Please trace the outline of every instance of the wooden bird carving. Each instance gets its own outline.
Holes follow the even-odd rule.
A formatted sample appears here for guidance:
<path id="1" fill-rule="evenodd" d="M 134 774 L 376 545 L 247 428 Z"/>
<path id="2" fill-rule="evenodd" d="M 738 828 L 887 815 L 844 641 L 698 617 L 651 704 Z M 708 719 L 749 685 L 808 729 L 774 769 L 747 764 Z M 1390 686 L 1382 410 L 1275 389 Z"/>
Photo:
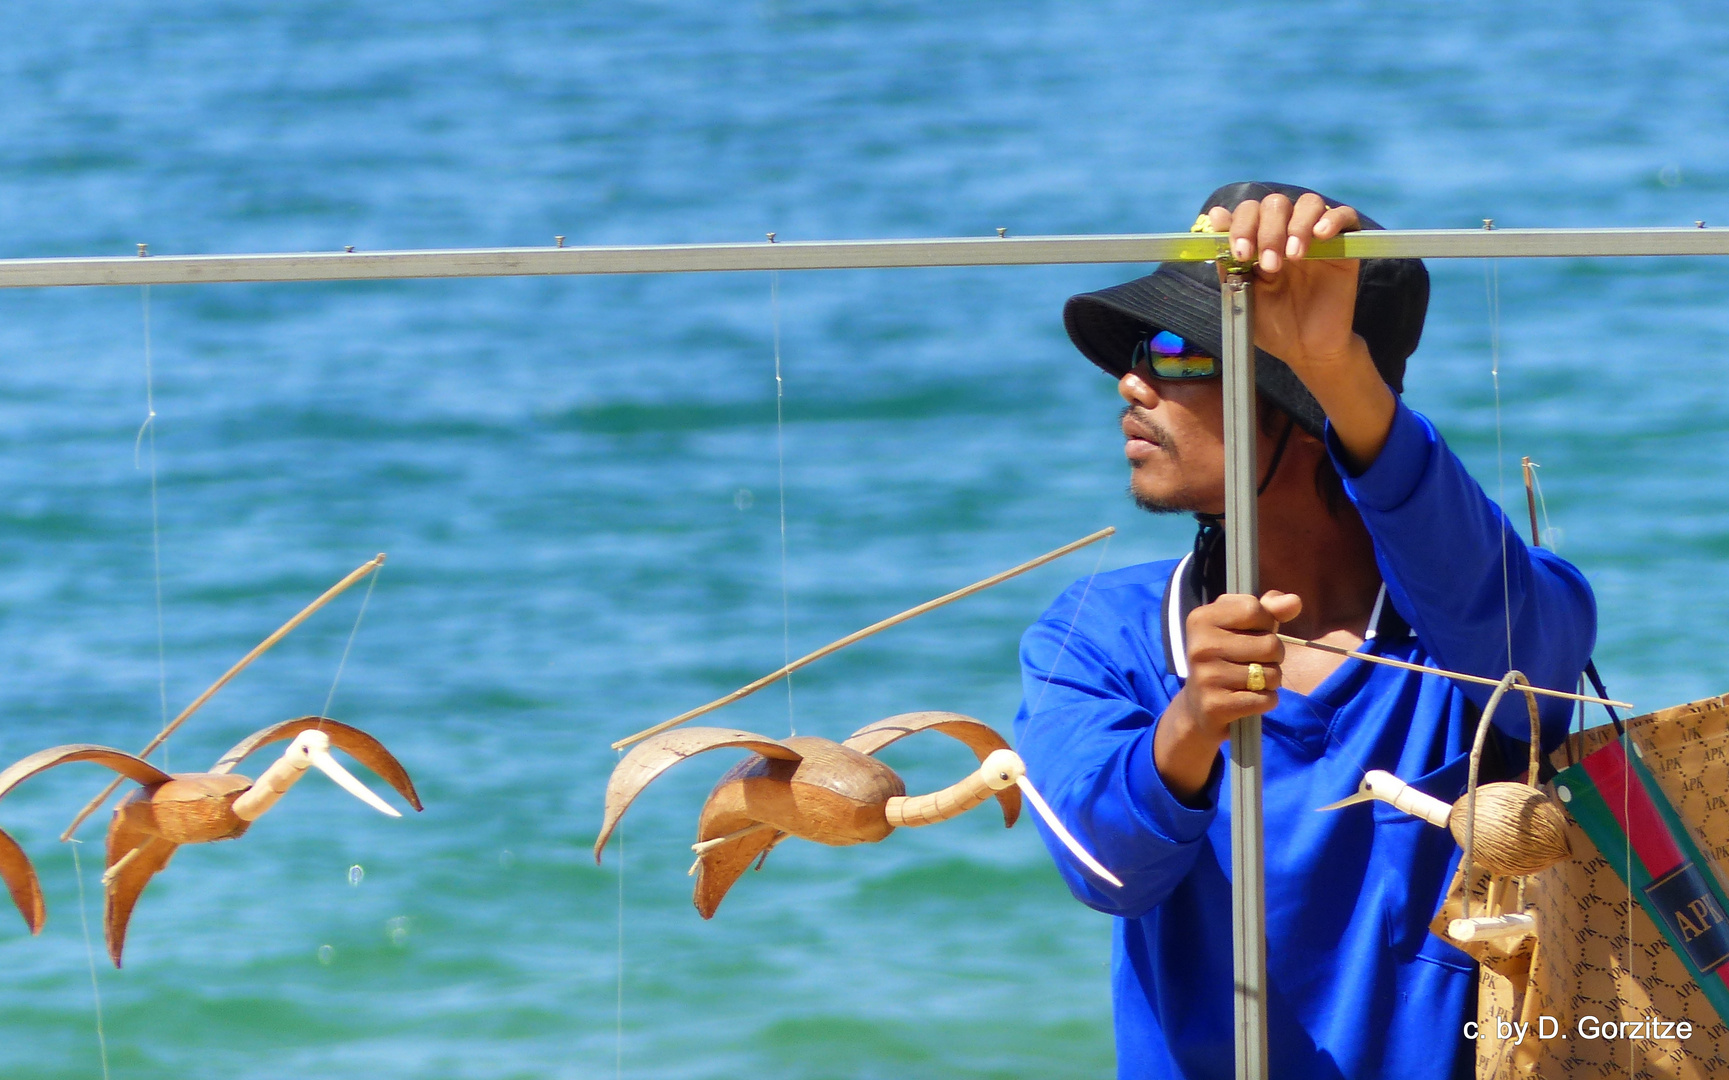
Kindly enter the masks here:
<path id="1" fill-rule="evenodd" d="M 337 763 L 328 751 L 332 745 L 344 750 L 390 784 L 417 811 L 423 808 L 407 772 L 382 744 L 363 731 L 327 718 L 309 716 L 277 724 L 253 734 L 225 754 L 208 773 L 169 774 L 139 757 L 108 747 L 80 743 L 55 747 L 28 756 L 0 773 L 0 799 L 31 776 L 62 764 L 87 761 L 103 765 L 140 784 L 116 806 L 107 835 L 105 885 L 105 927 L 110 957 L 119 968 L 130 916 L 146 884 L 167 865 L 179 845 L 238 838 L 313 766 L 385 815 L 401 816 Z M 39 933 L 46 918 L 40 886 L 30 861 L 11 838 L 0 831 L 0 873 L 32 934 Z M 231 771 L 247 756 L 264 745 L 292 738 L 286 752 L 255 781 Z"/>
<path id="2" fill-rule="evenodd" d="M 1001 806 L 1007 828 L 1019 818 L 1023 793 L 1077 856 L 1104 879 L 1120 884 L 1075 842 L 1026 779 L 1024 766 L 999 733 L 978 720 L 955 713 L 933 711 L 902 714 L 867 725 L 840 743 L 813 735 L 775 739 L 740 730 L 697 727 L 664 732 L 639 743 L 614 769 L 607 789 L 604 821 L 594 848 L 596 863 L 623 814 L 646 786 L 675 763 L 709 750 L 738 746 L 754 752 L 723 775 L 704 804 L 698 824 L 693 902 L 702 916 L 711 919 L 728 890 L 751 864 L 789 835 L 833 846 L 878 842 L 899 826 L 911 827 L 949 820 L 995 796 Z M 898 739 L 926 730 L 941 732 L 966 744 L 982 762 L 979 769 L 957 784 L 922 796 L 908 797 L 900 775 L 872 755 Z"/>
<path id="3" fill-rule="evenodd" d="M 1497 782 L 1478 787 L 1475 820 L 1475 862 L 1495 876 L 1520 876 L 1536 873 L 1570 857 L 1565 818 L 1561 810 L 1539 789 L 1521 783 Z M 1449 830 L 1462 849 L 1466 844 L 1467 798 L 1450 805 L 1408 785 L 1384 770 L 1371 770 L 1362 778 L 1357 794 L 1319 809 L 1325 811 L 1372 800 L 1384 802 L 1408 814 Z"/>

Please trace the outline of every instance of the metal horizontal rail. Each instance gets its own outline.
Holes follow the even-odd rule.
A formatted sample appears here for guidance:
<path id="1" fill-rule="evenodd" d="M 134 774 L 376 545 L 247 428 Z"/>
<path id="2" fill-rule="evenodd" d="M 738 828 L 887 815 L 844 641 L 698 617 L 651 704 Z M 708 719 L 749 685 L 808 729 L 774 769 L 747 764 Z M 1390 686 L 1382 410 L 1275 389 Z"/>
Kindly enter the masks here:
<path id="1" fill-rule="evenodd" d="M 0 260 L 0 287 L 19 287 L 316 281 L 738 271 L 1131 263 L 1212 260 L 1224 253 L 1225 237 L 1213 234 L 1166 234 L 1004 237 L 615 246 L 50 258 Z M 1355 233 L 1313 246 L 1312 257 L 1476 258 L 1729 255 L 1729 228 L 1396 230 Z"/>

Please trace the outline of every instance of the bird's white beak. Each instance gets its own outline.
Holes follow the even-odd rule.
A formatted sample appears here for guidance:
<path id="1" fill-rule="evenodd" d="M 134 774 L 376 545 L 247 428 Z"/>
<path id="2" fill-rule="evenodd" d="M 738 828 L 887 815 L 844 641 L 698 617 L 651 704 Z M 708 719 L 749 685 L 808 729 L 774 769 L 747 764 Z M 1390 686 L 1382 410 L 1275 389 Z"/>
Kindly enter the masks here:
<path id="1" fill-rule="evenodd" d="M 1442 828 L 1448 828 L 1452 809 L 1451 805 L 1411 787 L 1394 775 L 1382 770 L 1369 770 L 1362 779 L 1357 793 L 1342 800 L 1316 809 L 1320 811 L 1328 811 L 1368 801 L 1383 801 L 1406 813 Z"/>
<path id="2" fill-rule="evenodd" d="M 1365 777 L 1360 783 L 1358 791 L 1342 800 L 1316 808 L 1317 812 L 1330 811 L 1361 803 L 1375 800 L 1376 796 L 1370 781 Z"/>
<path id="3" fill-rule="evenodd" d="M 1118 888 L 1123 887 L 1123 883 L 1086 850 L 1068 830 L 1022 771 L 1014 780 L 1028 801 L 1058 838 L 1077 859 L 1098 877 Z"/>
<path id="4" fill-rule="evenodd" d="M 303 732 L 296 740 L 290 751 L 304 754 L 308 763 L 317 768 L 349 793 L 385 815 L 393 817 L 401 817 L 400 813 L 375 794 L 344 768 L 329 752 L 329 738 L 324 732 L 314 729 Z"/>

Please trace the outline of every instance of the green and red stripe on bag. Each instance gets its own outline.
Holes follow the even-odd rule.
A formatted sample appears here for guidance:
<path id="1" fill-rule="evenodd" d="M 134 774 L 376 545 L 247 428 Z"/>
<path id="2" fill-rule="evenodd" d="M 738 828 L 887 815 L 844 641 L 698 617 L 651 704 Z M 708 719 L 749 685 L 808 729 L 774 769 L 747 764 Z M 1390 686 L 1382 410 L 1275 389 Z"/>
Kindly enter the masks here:
<path id="1" fill-rule="evenodd" d="M 1729 898 L 1670 801 L 1643 762 L 1637 745 L 1624 735 L 1556 774 L 1553 782 L 1558 796 L 1586 835 L 1652 918 L 1720 1017 L 1729 1024 Z"/>

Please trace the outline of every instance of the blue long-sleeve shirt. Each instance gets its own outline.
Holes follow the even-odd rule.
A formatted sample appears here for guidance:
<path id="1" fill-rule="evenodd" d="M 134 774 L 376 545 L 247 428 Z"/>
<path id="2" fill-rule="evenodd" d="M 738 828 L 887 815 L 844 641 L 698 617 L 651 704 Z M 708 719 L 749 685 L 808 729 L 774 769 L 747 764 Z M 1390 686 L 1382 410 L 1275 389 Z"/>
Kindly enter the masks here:
<path id="1" fill-rule="evenodd" d="M 1470 958 L 1427 932 L 1458 859 L 1450 834 L 1377 802 L 1319 814 L 1315 809 L 1354 793 L 1365 770 L 1381 768 L 1448 802 L 1464 792 L 1469 744 L 1491 689 L 1349 659 L 1309 695 L 1280 690 L 1278 706 L 1262 719 L 1271 1073 L 1282 1080 L 1391 1077 L 1411 1080 L 1450 1077 L 1470 1047 L 1460 1037 L 1475 977 Z M 1095 880 L 1045 833 L 1059 870 L 1079 900 L 1116 918 L 1112 973 L 1119 1075 L 1126 1078 L 1230 1078 L 1233 1074 L 1229 800 L 1218 768 L 1196 807 L 1173 798 L 1153 764 L 1153 731 L 1187 675 L 1181 613 L 1198 600 L 1179 564 L 1161 561 L 1102 574 L 1071 586 L 1022 638 L 1024 699 L 1014 730 L 1031 778 L 1080 840 L 1125 883 L 1121 890 Z M 1595 636 L 1595 602 L 1581 573 L 1548 551 L 1529 549 L 1429 424 L 1401 403 L 1382 454 L 1345 488 L 1372 536 L 1384 587 L 1365 652 L 1495 678 L 1516 666 L 1538 685 L 1571 689 L 1588 658 Z M 1508 694 L 1493 721 L 1505 737 L 1528 743 L 1530 722 L 1522 695 Z M 1563 738 L 1569 713 L 1566 702 L 1540 698 L 1545 745 Z M 1331 437 L 1335 465 L 1348 477 Z"/>

